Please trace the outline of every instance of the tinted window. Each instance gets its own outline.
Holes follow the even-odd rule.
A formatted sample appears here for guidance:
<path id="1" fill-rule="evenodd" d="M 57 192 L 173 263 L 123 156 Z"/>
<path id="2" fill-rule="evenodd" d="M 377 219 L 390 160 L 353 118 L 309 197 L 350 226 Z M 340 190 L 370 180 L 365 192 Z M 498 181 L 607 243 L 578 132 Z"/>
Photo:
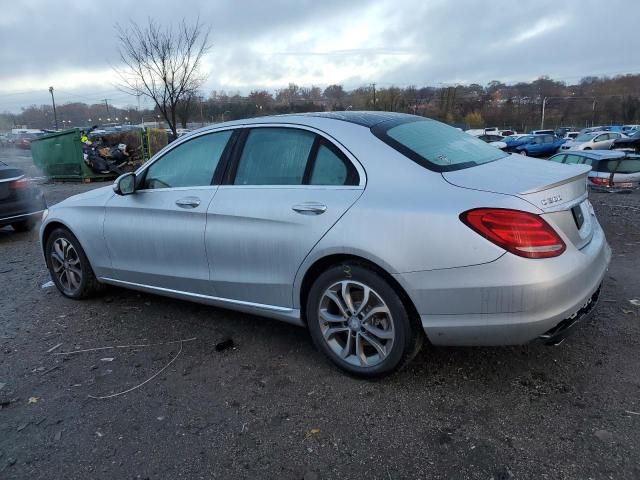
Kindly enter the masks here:
<path id="1" fill-rule="evenodd" d="M 555 155 L 548 159 L 551 161 L 553 161 L 559 163 L 563 163 L 565 156 L 565 155 L 560 154 L 562 155 Z"/>
<path id="2" fill-rule="evenodd" d="M 536 136 L 538 137 L 535 137 L 533 142 L 532 143 L 538 144 L 542 144 L 544 140 L 545 139 L 541 136 Z"/>
<path id="3" fill-rule="evenodd" d="M 615 170 L 616 173 L 630 174 L 633 173 L 640 173 L 640 159 L 624 159 L 619 162 L 619 164 Z M 610 170 L 615 166 L 615 162 L 609 162 L 608 166 Z"/>
<path id="4" fill-rule="evenodd" d="M 566 158 L 565 163 L 570 164 L 577 164 L 582 163 L 583 157 L 576 155 L 575 155 L 569 154 L 571 155 L 567 155 Z"/>
<path id="5" fill-rule="evenodd" d="M 315 159 L 309 179 L 309 184 L 314 185 L 357 185 L 357 174 L 352 165 L 327 146 L 320 143 Z"/>
<path id="6" fill-rule="evenodd" d="M 544 137 L 544 143 L 553 143 L 554 139 L 553 136 L 549 135 L 548 135 Z"/>
<path id="7" fill-rule="evenodd" d="M 607 134 L 603 134 L 598 136 L 594 139 L 594 142 L 600 142 L 608 139 L 608 135 Z"/>
<path id="8" fill-rule="evenodd" d="M 288 128 L 257 128 L 249 131 L 236 172 L 234 184 L 239 185 L 302 185 L 305 169 L 313 143 L 315 135 L 307 131 Z"/>
<path id="9" fill-rule="evenodd" d="M 496 148 L 487 144 L 472 136 L 439 122 L 427 119 L 413 120 L 406 121 L 392 121 L 384 122 L 373 127 L 372 132 L 383 141 L 404 155 L 427 168 L 438 171 L 447 171 L 471 167 L 504 158 L 507 154 Z"/>
<path id="10" fill-rule="evenodd" d="M 221 132 L 200 136 L 186 142 L 172 149 L 149 167 L 146 171 L 143 188 L 150 189 L 201 186 L 206 186 L 212 183 L 213 175 L 232 132 L 229 130 Z"/>

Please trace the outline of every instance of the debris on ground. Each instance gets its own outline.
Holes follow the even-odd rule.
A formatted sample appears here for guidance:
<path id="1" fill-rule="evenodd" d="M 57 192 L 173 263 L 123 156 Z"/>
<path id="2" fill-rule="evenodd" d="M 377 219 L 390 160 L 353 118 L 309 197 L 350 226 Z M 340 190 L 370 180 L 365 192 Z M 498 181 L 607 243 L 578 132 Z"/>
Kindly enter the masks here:
<path id="1" fill-rule="evenodd" d="M 219 352 L 226 350 L 235 346 L 233 339 L 229 337 L 219 342 L 215 345 L 215 349 L 218 353 Z"/>
<path id="2" fill-rule="evenodd" d="M 48 350 L 47 349 L 46 353 L 50 353 L 57 349 L 58 348 L 64 344 L 62 343 L 58 343 L 58 344 L 52 347 Z"/>
<path id="3" fill-rule="evenodd" d="M 304 435 L 304 440 L 306 440 L 319 433 L 320 433 L 320 429 L 316 428 L 312 428 L 312 429 L 307 430 Z"/>

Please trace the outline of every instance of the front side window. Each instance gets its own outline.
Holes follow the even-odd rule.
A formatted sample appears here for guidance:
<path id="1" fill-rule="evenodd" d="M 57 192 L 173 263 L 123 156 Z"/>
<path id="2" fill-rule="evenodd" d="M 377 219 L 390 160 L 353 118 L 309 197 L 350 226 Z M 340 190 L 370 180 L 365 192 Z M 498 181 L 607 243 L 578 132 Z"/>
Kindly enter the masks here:
<path id="1" fill-rule="evenodd" d="M 464 169 L 505 158 L 508 154 L 472 136 L 457 129 L 436 121 L 427 119 L 411 118 L 407 119 L 386 121 L 374 126 L 371 130 L 374 135 L 402 154 L 426 168 L 436 171 L 447 171 Z"/>
<path id="2" fill-rule="evenodd" d="M 192 139 L 174 148 L 152 164 L 146 171 L 142 188 L 149 189 L 206 186 L 211 185 L 214 173 L 232 133 L 230 130 L 200 136 Z"/>
<path id="3" fill-rule="evenodd" d="M 301 185 L 309 156 L 316 135 L 308 131 L 289 128 L 275 128 L 255 128 L 249 131 L 237 168 L 234 181 L 234 185 Z"/>
<path id="4" fill-rule="evenodd" d="M 551 161 L 559 163 L 563 163 L 565 156 L 564 154 L 558 154 L 560 155 L 555 155 L 548 159 Z"/>
<path id="5" fill-rule="evenodd" d="M 577 155 L 569 154 L 571 155 L 567 155 L 565 163 L 570 164 L 577 164 L 582 163 L 582 157 L 581 157 Z"/>

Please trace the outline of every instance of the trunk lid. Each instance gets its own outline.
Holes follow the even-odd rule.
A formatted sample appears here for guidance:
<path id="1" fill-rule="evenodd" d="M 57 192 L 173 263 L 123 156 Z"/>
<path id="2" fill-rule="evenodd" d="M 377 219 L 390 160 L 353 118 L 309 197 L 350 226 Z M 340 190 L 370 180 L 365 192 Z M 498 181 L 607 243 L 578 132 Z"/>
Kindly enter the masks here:
<path id="1" fill-rule="evenodd" d="M 512 155 L 503 159 L 466 169 L 441 173 L 447 182 L 458 187 L 516 196 L 539 208 L 543 213 L 543 217 L 552 224 L 558 231 L 562 231 L 577 248 L 583 248 L 592 238 L 592 210 L 587 199 L 587 185 L 586 180 L 591 167 L 586 165 L 568 165 L 525 157 L 520 155 Z"/>

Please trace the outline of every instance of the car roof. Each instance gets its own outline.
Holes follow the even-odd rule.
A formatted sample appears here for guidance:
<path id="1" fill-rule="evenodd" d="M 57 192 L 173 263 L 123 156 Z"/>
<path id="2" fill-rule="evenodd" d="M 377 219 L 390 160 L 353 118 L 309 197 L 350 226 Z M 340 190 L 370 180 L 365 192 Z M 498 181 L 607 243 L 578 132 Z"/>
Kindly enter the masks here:
<path id="1" fill-rule="evenodd" d="M 313 126 L 318 123 L 313 120 L 320 119 L 327 119 L 347 122 L 365 127 L 370 128 L 380 123 L 392 120 L 430 120 L 430 118 L 407 114 L 392 112 L 370 111 L 336 111 L 334 112 L 317 112 L 299 113 L 265 116 L 236 120 L 210 125 L 191 132 L 184 137 L 191 136 L 200 132 L 217 129 L 229 126 L 237 126 L 267 123 L 292 123 L 302 125 Z"/>

